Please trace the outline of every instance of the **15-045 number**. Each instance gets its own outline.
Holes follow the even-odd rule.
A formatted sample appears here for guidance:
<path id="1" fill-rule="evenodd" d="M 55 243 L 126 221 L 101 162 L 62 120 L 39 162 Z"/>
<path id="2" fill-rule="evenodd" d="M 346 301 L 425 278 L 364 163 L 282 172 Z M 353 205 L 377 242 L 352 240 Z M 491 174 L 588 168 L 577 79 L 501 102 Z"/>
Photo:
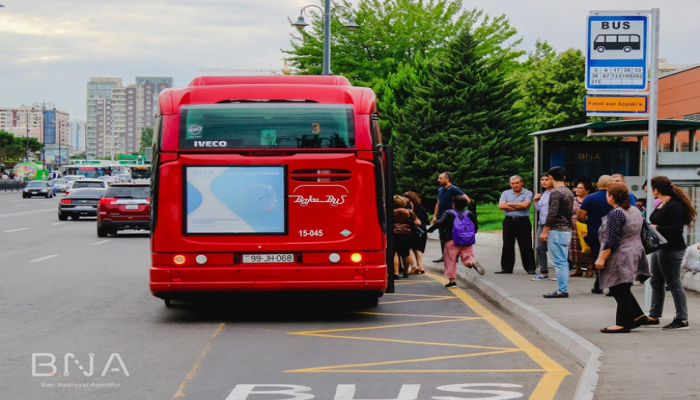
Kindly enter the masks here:
<path id="1" fill-rule="evenodd" d="M 324 230 L 321 229 L 317 230 L 299 230 L 299 236 L 302 237 L 322 237 L 323 235 L 323 231 Z"/>

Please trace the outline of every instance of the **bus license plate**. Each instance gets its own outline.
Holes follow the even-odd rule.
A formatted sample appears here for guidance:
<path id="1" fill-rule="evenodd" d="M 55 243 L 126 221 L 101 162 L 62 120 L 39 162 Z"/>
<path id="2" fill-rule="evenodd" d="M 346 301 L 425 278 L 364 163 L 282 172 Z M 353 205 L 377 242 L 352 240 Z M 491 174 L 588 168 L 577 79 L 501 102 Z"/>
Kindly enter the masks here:
<path id="1" fill-rule="evenodd" d="M 294 254 L 244 254 L 242 260 L 243 263 L 294 263 Z"/>

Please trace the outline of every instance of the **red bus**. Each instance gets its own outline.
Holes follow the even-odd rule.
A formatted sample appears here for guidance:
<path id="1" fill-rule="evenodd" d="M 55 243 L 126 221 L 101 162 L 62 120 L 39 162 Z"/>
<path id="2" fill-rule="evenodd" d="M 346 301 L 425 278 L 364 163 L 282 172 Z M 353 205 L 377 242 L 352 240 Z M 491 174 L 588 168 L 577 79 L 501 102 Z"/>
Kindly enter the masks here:
<path id="1" fill-rule="evenodd" d="M 169 306 L 171 300 L 212 292 L 269 291 L 311 291 L 350 292 L 365 304 L 374 306 L 387 288 L 387 229 L 385 199 L 386 158 L 382 152 L 375 95 L 371 89 L 352 86 L 346 78 L 337 76 L 239 76 L 235 77 L 197 77 L 185 88 L 164 90 L 160 95 L 153 147 L 150 291 Z"/>

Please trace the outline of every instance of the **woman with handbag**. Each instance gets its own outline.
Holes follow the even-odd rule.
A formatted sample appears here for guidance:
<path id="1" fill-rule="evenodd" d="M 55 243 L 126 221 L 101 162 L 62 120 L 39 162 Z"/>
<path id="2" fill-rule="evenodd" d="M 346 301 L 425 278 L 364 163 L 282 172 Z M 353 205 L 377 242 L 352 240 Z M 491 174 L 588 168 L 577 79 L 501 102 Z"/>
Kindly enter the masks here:
<path id="1" fill-rule="evenodd" d="M 424 234 L 419 236 L 414 233 L 411 249 L 415 256 L 416 266 L 414 273 L 425 274 L 425 270 L 423 266 L 423 254 L 425 250 L 427 242 L 427 234 L 425 231 L 429 224 L 429 218 L 427 212 L 423 206 L 420 196 L 415 191 L 406 191 L 403 196 L 408 200 L 407 207 L 412 210 L 421 222 L 420 228 L 422 228 Z"/>
<path id="2" fill-rule="evenodd" d="M 399 279 L 399 266 L 398 257 L 402 257 L 405 278 L 410 274 L 414 264 L 410 251 L 413 240 L 413 232 L 411 226 L 412 223 L 416 225 L 421 225 L 421 221 L 417 217 L 413 211 L 405 208 L 407 203 L 404 196 L 394 195 L 393 226 L 393 241 L 395 253 L 394 258 L 394 279 Z"/>
<path id="3" fill-rule="evenodd" d="M 665 176 L 657 176 L 651 179 L 652 193 L 655 198 L 661 201 L 651 214 L 649 219 L 652 226 L 667 240 L 667 244 L 655 251 L 651 255 L 651 285 L 652 291 L 648 322 L 643 325 L 650 326 L 660 326 L 659 318 L 662 316 L 665 297 L 665 289 L 671 291 L 676 311 L 675 317 L 671 323 L 662 328 L 666 330 L 682 330 L 689 329 L 687 304 L 685 292 L 680 279 L 681 270 L 680 266 L 686 249 L 686 245 L 683 235 L 683 227 L 694 223 L 697 213 L 693 205 L 682 189 L 672 184 L 671 180 Z"/>
<path id="4" fill-rule="evenodd" d="M 584 199 L 589 193 L 593 191 L 593 187 L 591 183 L 588 179 L 579 179 L 574 189 L 575 196 L 573 205 L 572 222 L 573 227 L 572 232 L 572 240 L 569 247 L 569 258 L 574 267 L 574 271 L 569 274 L 572 277 L 585 275 L 581 269 L 586 268 L 585 277 L 593 277 L 593 265 L 594 257 L 591 253 L 591 248 L 580 238 L 586 236 L 587 230 L 586 224 L 578 223 L 577 216 L 579 210 Z"/>
<path id="5" fill-rule="evenodd" d="M 637 278 L 645 279 L 649 274 L 649 267 L 640 235 L 642 225 L 644 221 L 639 210 L 635 207 L 631 207 L 628 189 L 623 183 L 613 183 L 607 186 L 607 201 L 614 208 L 603 219 L 599 234 L 601 249 L 595 262 L 595 267 L 600 271 L 600 288 L 609 288 L 609 292 L 615 299 L 617 303 L 616 324 L 612 326 L 601 329 L 601 333 L 627 333 L 649 321 L 631 291 L 632 284 Z"/>

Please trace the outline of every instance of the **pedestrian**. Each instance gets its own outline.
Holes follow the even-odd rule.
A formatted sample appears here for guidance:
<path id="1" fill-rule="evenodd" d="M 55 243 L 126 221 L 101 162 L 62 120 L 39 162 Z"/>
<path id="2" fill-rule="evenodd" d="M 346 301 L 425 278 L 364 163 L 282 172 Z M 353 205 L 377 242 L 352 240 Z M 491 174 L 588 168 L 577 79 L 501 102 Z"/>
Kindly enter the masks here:
<path id="1" fill-rule="evenodd" d="M 676 314 L 672 322 L 662 328 L 666 330 L 680 330 L 689 329 L 686 295 L 680 279 L 681 264 L 686 248 L 683 232 L 684 225 L 693 226 L 697 213 L 691 201 L 680 187 L 673 185 L 672 181 L 666 176 L 657 176 L 651 179 L 652 194 L 662 202 L 652 211 L 649 220 L 653 227 L 669 242 L 651 254 L 651 285 L 652 291 L 648 325 L 659 325 L 663 310 L 666 290 L 671 292 L 675 306 Z"/>
<path id="2" fill-rule="evenodd" d="M 571 224 L 573 205 L 573 193 L 566 186 L 564 181 L 566 172 L 564 168 L 556 166 L 550 169 L 548 173 L 552 179 L 554 187 L 549 197 L 549 208 L 546 222 L 538 240 L 547 241 L 553 264 L 557 275 L 558 287 L 556 291 L 544 295 L 545 298 L 564 298 L 569 297 L 568 291 L 569 269 L 568 256 L 572 233 Z"/>
<path id="3" fill-rule="evenodd" d="M 536 237 L 538 237 L 541 233 L 547 218 L 549 203 L 549 197 L 553 188 L 553 182 L 551 178 L 547 173 L 540 174 L 540 185 L 543 192 L 535 194 L 533 197 L 535 212 L 536 210 L 538 216 L 537 221 Z M 548 259 L 547 254 L 548 250 L 546 241 L 537 240 L 535 245 L 536 249 L 536 260 L 539 267 L 540 274 L 530 279 L 534 281 L 549 280 L 548 269 Z"/>
<path id="4" fill-rule="evenodd" d="M 420 219 L 422 228 L 427 228 L 430 220 L 426 210 L 422 205 L 422 201 L 419 195 L 413 191 L 408 191 L 404 193 L 404 197 L 409 201 L 407 205 L 416 215 Z M 425 273 L 423 262 L 423 254 L 425 250 L 427 242 L 427 233 L 420 238 L 413 234 L 413 239 L 411 249 L 414 254 L 416 263 L 415 271 L 421 274 Z"/>
<path id="5" fill-rule="evenodd" d="M 473 250 L 473 237 L 478 229 L 478 223 L 475 214 L 465 209 L 468 203 L 465 197 L 459 196 L 454 198 L 454 210 L 447 210 L 427 231 L 432 232 L 439 228 L 441 233 L 446 232 L 444 239 L 445 240 L 444 261 L 445 266 L 444 273 L 449 281 L 445 286 L 449 288 L 456 287 L 457 265 L 458 256 L 461 260 L 462 264 L 469 268 L 474 268 L 481 276 L 485 272 L 482 266 L 475 260 Z M 459 227 L 464 227 L 465 234 L 470 235 L 470 241 L 466 242 L 472 244 L 461 244 L 458 238 L 454 237 L 454 228 Z M 469 223 L 467 220 L 471 221 L 472 227 L 468 227 Z"/>
<path id="6" fill-rule="evenodd" d="M 585 277 L 593 277 L 593 263 L 595 258 L 591 253 L 591 249 L 586 243 L 582 243 L 578 230 L 578 223 L 577 215 L 583 201 L 593 189 L 592 183 L 587 179 L 583 178 L 578 180 L 573 193 L 575 193 L 572 217 L 572 239 L 569 251 L 569 257 L 575 269 L 570 274 L 571 277 L 584 275 L 583 270 L 586 269 Z M 584 253 L 584 246 L 588 250 Z"/>
<path id="7" fill-rule="evenodd" d="M 404 277 L 408 277 L 410 273 L 414 263 L 410 255 L 413 234 L 411 226 L 411 221 L 416 225 L 421 225 L 421 221 L 416 216 L 413 211 L 406 209 L 406 201 L 403 196 L 394 195 L 393 224 L 393 240 L 395 254 L 394 259 L 394 279 L 399 279 L 399 268 L 398 257 L 402 257 Z"/>
<path id="8" fill-rule="evenodd" d="M 649 266 L 641 240 L 640 233 L 644 221 L 640 211 L 635 207 L 631 206 L 628 188 L 622 183 L 613 183 L 607 186 L 606 199 L 613 209 L 604 217 L 599 233 L 599 239 L 602 248 L 595 262 L 595 266 L 600 272 L 600 288 L 608 288 L 617 303 L 616 324 L 599 330 L 603 333 L 629 333 L 631 329 L 636 328 L 650 321 L 641 308 L 631 290 L 633 283 L 636 279 L 645 280 L 649 275 Z"/>
<path id="9" fill-rule="evenodd" d="M 612 177 L 609 175 L 601 175 L 598 180 L 597 187 L 597 191 L 585 197 L 581 204 L 580 209 L 577 214 L 577 221 L 587 224 L 587 235 L 585 240 L 591 249 L 591 254 L 596 259 L 600 250 L 600 244 L 598 236 L 599 230 L 602 223 L 602 218 L 605 217 L 612 208 L 607 201 L 607 186 L 612 183 Z M 602 294 L 604 290 L 600 289 L 599 272 L 595 270 L 595 281 L 591 292 L 595 294 Z"/>
<path id="10" fill-rule="evenodd" d="M 437 182 L 441 186 L 438 190 L 438 200 L 436 204 L 432 221 L 434 225 L 444 212 L 452 208 L 453 204 L 453 199 L 458 196 L 464 196 L 469 203 L 472 200 L 458 187 L 452 184 L 452 175 L 448 172 L 444 172 L 439 175 Z M 445 243 L 442 239 L 440 240 L 441 246 L 441 255 L 444 251 L 444 247 Z M 434 262 L 443 262 L 444 257 L 433 261 Z M 441 231 L 440 237 L 446 237 Z"/>
<path id="11" fill-rule="evenodd" d="M 494 273 L 499 274 L 512 274 L 515 262 L 515 244 L 517 240 L 523 266 L 528 274 L 534 275 L 536 271 L 532 238 L 532 228 L 530 220 L 530 208 L 534 194 L 524 187 L 524 181 L 518 174 L 510 177 L 510 189 L 503 192 L 500 197 L 499 204 L 499 209 L 504 211 L 505 217 L 503 221 L 503 244 L 501 258 L 501 270 Z"/>
<path id="12" fill-rule="evenodd" d="M 616 173 L 611 175 L 612 178 L 614 183 L 621 183 L 627 186 L 625 178 L 623 174 L 619 173 Z M 636 198 L 633 193 L 629 190 L 629 196 L 631 200 L 631 204 L 636 204 Z"/>

